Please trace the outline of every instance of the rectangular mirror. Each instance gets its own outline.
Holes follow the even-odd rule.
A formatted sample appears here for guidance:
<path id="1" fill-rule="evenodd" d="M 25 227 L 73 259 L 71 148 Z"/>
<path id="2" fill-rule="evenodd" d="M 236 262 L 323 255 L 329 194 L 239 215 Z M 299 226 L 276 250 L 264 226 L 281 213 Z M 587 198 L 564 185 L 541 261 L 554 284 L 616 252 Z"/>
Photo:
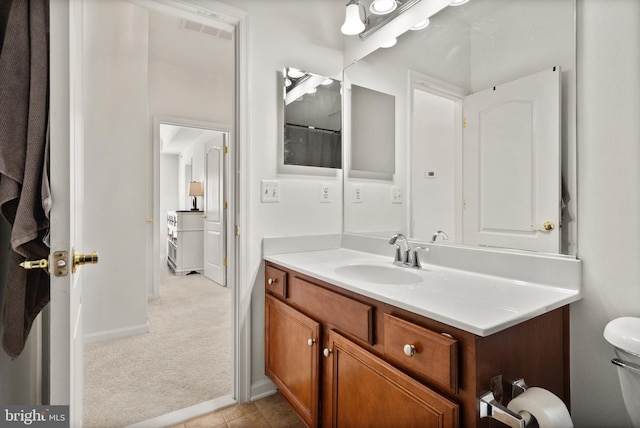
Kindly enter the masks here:
<path id="1" fill-rule="evenodd" d="M 450 238 L 448 243 L 575 255 L 577 250 L 575 52 L 575 0 L 471 0 L 463 5 L 446 7 L 430 18 L 428 26 L 418 31 L 406 31 L 392 48 L 377 50 L 345 68 L 343 80 L 346 84 L 365 87 L 394 96 L 396 105 L 395 150 L 396 165 L 390 182 L 384 183 L 350 175 L 344 177 L 344 232 L 383 236 L 399 231 L 414 239 L 430 242 L 435 231 L 444 230 Z M 546 80 L 539 87 L 549 91 L 550 107 L 536 113 L 538 90 L 531 81 Z M 358 151 L 345 147 L 345 153 L 360 156 Z M 550 244 L 533 244 L 547 238 Z M 509 124 L 509 128 L 498 128 L 499 123 Z M 548 199 L 544 204 L 538 200 L 542 195 Z M 556 141 L 555 146 L 546 146 L 547 141 Z M 358 201 L 354 196 L 357 190 L 362 196 Z M 508 198 L 505 192 L 515 192 Z"/>
<path id="2" fill-rule="evenodd" d="M 279 172 L 284 173 L 327 175 L 335 174 L 333 170 L 342 168 L 342 129 L 341 106 L 341 81 L 291 67 L 285 67 L 280 76 L 282 87 L 282 112 L 283 117 L 282 136 L 283 143 L 280 152 Z"/>
<path id="3" fill-rule="evenodd" d="M 350 120 L 350 136 L 349 140 L 350 156 L 349 177 L 368 178 L 391 180 L 395 171 L 395 96 L 356 85 L 351 85 L 349 93 L 351 97 Z"/>

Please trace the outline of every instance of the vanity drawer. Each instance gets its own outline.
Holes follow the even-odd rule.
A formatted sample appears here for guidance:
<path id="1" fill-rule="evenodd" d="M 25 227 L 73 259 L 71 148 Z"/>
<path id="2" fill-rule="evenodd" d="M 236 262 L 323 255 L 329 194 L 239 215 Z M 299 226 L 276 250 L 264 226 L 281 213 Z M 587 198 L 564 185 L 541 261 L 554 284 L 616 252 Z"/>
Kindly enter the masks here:
<path id="1" fill-rule="evenodd" d="M 458 387 L 458 341 L 449 337 L 385 313 L 384 318 L 384 353 L 386 357 L 426 379 L 434 382 L 457 394 Z"/>
<path id="2" fill-rule="evenodd" d="M 287 301 L 304 309 L 306 314 L 320 322 L 327 323 L 328 326 L 367 342 L 373 345 L 373 323 L 374 307 L 357 301 L 314 284 L 292 274 L 288 279 L 287 296 Z"/>
<path id="3" fill-rule="evenodd" d="M 269 265 L 265 265 L 265 286 L 266 290 L 273 294 L 286 298 L 287 273 L 286 272 Z"/>

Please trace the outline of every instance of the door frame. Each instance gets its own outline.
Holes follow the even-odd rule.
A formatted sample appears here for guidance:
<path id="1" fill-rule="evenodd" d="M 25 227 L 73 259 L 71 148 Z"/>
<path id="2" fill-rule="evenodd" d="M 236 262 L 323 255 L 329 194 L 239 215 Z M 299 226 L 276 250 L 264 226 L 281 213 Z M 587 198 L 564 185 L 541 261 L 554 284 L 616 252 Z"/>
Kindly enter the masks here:
<path id="1" fill-rule="evenodd" d="M 160 160 L 161 150 L 160 125 L 168 125 L 192 128 L 198 128 L 222 133 L 228 135 L 225 142 L 228 146 L 231 141 L 231 130 L 229 126 L 215 123 L 160 115 L 155 115 L 153 119 L 153 144 L 152 173 L 150 178 L 152 182 L 151 202 L 152 208 L 153 229 L 150 252 L 151 260 L 148 265 L 150 278 L 149 299 L 160 298 L 160 260 L 158 256 L 160 248 L 161 230 L 165 225 L 161 224 L 160 199 Z M 228 255 L 233 249 L 229 247 L 229 237 L 234 228 L 230 227 L 230 219 L 225 211 L 225 251 Z M 223 175 L 225 193 L 225 197 L 231 194 L 231 172 L 228 166 Z"/>
<path id="2" fill-rule="evenodd" d="M 414 112 L 414 91 L 421 91 L 456 102 L 455 120 L 461 125 L 456 131 L 454 143 L 454 158 L 455 201 L 459 201 L 455 205 L 455 236 L 461 241 L 464 233 L 463 226 L 463 188 L 462 184 L 463 170 L 463 142 L 462 138 L 463 116 L 462 102 L 467 93 L 463 88 L 413 70 L 409 70 L 408 100 L 409 122 L 408 126 L 411 144 L 411 148 L 407 152 L 409 156 L 407 163 L 412 161 L 414 144 L 411 140 L 413 136 Z M 413 236 L 414 213 L 411 203 L 412 198 L 408 198 L 409 202 L 407 213 L 408 217 L 407 221 L 409 236 Z M 409 188 L 407 193 L 412 194 L 413 188 L 412 177 L 408 176 Z"/>
<path id="3" fill-rule="evenodd" d="M 235 28 L 235 97 L 234 125 L 229 133 L 228 150 L 229 178 L 228 183 L 227 238 L 227 282 L 232 291 L 233 359 L 232 399 L 238 402 L 248 402 L 251 397 L 251 327 L 250 312 L 246 308 L 251 306 L 251 279 L 248 271 L 242 266 L 248 266 L 249 230 L 249 214 L 247 209 L 249 200 L 249 184 L 247 174 L 239 174 L 238 171 L 248 171 L 249 159 L 249 104 L 249 15 L 246 11 L 215 0 L 129 0 L 147 8 L 184 16 L 195 21 L 206 23 L 210 16 L 221 18 Z M 154 224 L 159 220 L 152 212 Z M 159 150 L 153 153 L 159 157 Z"/>

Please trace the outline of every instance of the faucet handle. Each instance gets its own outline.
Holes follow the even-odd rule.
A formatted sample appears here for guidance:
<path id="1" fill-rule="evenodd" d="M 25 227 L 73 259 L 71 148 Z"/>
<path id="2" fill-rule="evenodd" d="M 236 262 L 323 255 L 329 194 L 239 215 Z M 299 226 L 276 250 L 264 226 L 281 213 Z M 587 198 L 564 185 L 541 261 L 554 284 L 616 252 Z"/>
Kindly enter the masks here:
<path id="1" fill-rule="evenodd" d="M 419 250 L 424 250 L 425 252 L 429 251 L 429 248 L 424 247 L 420 246 L 416 246 L 410 253 L 408 263 L 410 263 L 411 267 L 415 267 L 420 268 L 421 266 L 418 253 Z"/>

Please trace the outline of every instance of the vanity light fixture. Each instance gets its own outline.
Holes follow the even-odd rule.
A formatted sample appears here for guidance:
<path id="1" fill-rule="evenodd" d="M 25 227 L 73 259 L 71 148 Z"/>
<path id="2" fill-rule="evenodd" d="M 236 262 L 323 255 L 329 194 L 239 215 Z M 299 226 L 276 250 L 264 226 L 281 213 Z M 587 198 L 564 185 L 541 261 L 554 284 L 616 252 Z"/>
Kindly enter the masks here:
<path id="1" fill-rule="evenodd" d="M 467 3 L 470 0 L 454 0 L 448 5 L 451 6 L 460 6 Z"/>
<path id="2" fill-rule="evenodd" d="M 189 184 L 188 195 L 193 197 L 193 205 L 190 211 L 199 211 L 197 207 L 197 196 L 204 196 L 204 191 L 203 182 L 191 181 Z"/>
<path id="3" fill-rule="evenodd" d="M 346 35 L 355 35 L 360 33 L 365 30 L 365 24 L 360 16 L 360 11 L 361 3 L 357 0 L 350 0 L 346 7 L 346 14 L 344 23 L 341 28 L 341 32 Z M 365 14 L 365 21 L 366 19 L 366 12 Z"/>
<path id="4" fill-rule="evenodd" d="M 333 83 L 333 79 L 329 78 L 326 78 L 322 83 L 321 81 L 321 85 L 322 85 L 326 86 L 331 84 Z"/>
<path id="5" fill-rule="evenodd" d="M 397 8 L 397 4 L 396 0 L 375 0 L 369 5 L 370 12 L 376 15 L 384 15 L 393 12 Z"/>
<path id="6" fill-rule="evenodd" d="M 296 68 L 290 67 L 287 69 L 287 73 L 289 77 L 296 79 L 303 77 L 306 73 L 305 72 L 298 69 Z"/>
<path id="7" fill-rule="evenodd" d="M 364 40 L 369 36 L 421 1 L 422 0 L 372 0 L 369 9 L 371 13 L 367 17 L 367 10 L 360 0 L 349 0 L 346 6 L 346 14 L 344 23 L 341 28 L 341 32 L 346 35 L 359 35 L 360 39 Z M 364 18 L 361 17 L 360 8 L 362 8 Z"/>

